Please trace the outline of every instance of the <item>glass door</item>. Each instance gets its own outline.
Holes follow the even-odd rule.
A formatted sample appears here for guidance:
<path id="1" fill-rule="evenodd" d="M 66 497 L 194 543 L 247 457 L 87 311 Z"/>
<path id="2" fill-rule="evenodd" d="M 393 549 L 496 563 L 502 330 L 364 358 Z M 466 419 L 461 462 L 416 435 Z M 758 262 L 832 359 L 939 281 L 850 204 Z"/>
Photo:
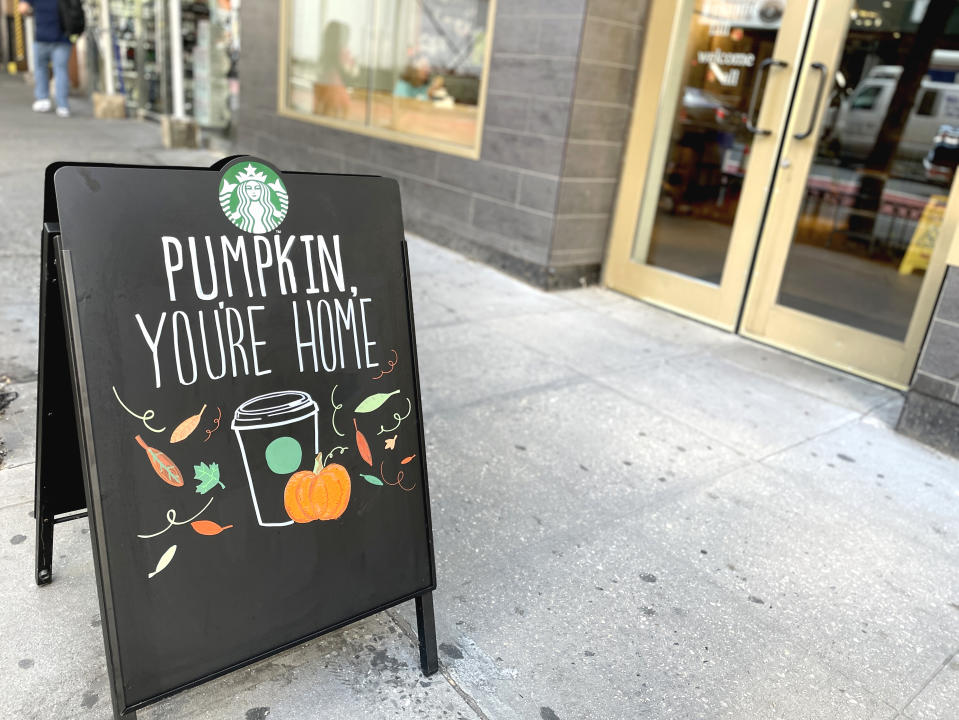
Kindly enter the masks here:
<path id="1" fill-rule="evenodd" d="M 959 198 L 951 190 L 959 156 L 959 5 L 953 0 L 819 0 L 786 131 L 775 185 L 769 204 L 741 329 L 744 334 L 895 386 L 905 386 L 909 382 L 943 274 L 948 241 L 955 234 Z"/>
<path id="2" fill-rule="evenodd" d="M 812 19 L 814 0 L 659 0 L 651 7 L 645 46 L 604 279 L 613 288 L 732 330 L 738 321 L 793 90 L 800 74 L 800 60 Z"/>

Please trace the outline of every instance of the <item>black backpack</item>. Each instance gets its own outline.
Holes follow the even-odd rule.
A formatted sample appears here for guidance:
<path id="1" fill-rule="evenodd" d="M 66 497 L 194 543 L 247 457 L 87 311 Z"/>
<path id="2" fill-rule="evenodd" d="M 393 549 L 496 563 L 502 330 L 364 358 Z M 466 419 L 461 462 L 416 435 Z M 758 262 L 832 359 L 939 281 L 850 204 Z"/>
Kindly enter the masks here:
<path id="1" fill-rule="evenodd" d="M 61 25 L 65 35 L 69 36 L 78 35 L 84 32 L 85 28 L 85 17 L 82 4 L 82 0 L 59 0 L 59 13 Z"/>

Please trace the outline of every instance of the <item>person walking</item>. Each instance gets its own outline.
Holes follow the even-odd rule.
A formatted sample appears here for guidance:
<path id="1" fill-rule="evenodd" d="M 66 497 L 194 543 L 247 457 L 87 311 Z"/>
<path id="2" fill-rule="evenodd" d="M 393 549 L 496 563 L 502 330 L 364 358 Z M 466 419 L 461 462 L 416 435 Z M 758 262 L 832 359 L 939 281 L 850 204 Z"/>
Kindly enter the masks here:
<path id="1" fill-rule="evenodd" d="M 70 116 L 68 96 L 69 90 L 68 64 L 72 47 L 70 39 L 65 33 L 60 17 L 58 0 L 21 0 L 19 6 L 22 15 L 33 13 L 35 17 L 35 100 L 31 108 L 36 112 L 48 112 L 53 109 L 49 95 L 49 73 L 48 66 L 52 64 L 54 77 L 56 106 L 56 115 L 65 118 Z"/>

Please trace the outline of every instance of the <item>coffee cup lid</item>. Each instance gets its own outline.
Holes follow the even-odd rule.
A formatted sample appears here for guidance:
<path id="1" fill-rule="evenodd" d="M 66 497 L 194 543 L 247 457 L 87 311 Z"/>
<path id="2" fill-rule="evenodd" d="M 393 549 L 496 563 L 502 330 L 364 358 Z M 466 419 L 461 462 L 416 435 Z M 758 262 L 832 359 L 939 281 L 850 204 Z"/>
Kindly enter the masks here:
<path id="1" fill-rule="evenodd" d="M 244 402 L 236 409 L 231 426 L 234 430 L 270 427 L 288 424 L 310 416 L 318 412 L 318 406 L 307 392 L 296 390 L 284 390 L 257 396 Z"/>

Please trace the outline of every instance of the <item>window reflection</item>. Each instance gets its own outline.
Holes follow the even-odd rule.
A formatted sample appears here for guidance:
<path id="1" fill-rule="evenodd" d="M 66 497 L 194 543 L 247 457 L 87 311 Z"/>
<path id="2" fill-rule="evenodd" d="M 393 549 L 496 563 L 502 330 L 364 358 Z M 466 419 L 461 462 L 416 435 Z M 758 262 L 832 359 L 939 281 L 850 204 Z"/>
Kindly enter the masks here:
<path id="1" fill-rule="evenodd" d="M 286 108 L 295 112 L 389 130 L 404 135 L 428 138 L 464 147 L 474 147 L 477 138 L 478 106 L 483 80 L 489 0 L 398 0 L 389 3 L 370 0 L 291 0 L 286 4 L 290 28 L 287 46 Z"/>
<path id="2" fill-rule="evenodd" d="M 778 299 L 780 304 L 898 340 L 904 339 L 942 221 L 946 200 L 959 158 L 959 10 L 953 0 L 888 0 L 872 2 L 861 0 L 851 14 L 843 55 L 832 77 L 833 86 Z"/>
<path id="3" fill-rule="evenodd" d="M 720 283 L 748 165 L 753 136 L 746 121 L 755 84 L 762 83 L 761 62 L 772 55 L 785 7 L 785 0 L 696 0 L 686 43 L 682 93 L 673 116 L 669 152 L 662 176 L 657 210 L 647 245 L 644 238 L 637 238 L 633 253 L 636 260 L 715 284 Z"/>
<path id="4" fill-rule="evenodd" d="M 346 118 L 350 116 L 351 95 L 350 88 L 359 75 L 359 68 L 349 45 L 350 37 L 350 27 L 344 22 L 333 20 L 326 24 L 319 53 L 316 80 L 313 84 L 313 110 L 315 114 L 339 118 Z"/>

